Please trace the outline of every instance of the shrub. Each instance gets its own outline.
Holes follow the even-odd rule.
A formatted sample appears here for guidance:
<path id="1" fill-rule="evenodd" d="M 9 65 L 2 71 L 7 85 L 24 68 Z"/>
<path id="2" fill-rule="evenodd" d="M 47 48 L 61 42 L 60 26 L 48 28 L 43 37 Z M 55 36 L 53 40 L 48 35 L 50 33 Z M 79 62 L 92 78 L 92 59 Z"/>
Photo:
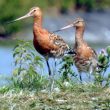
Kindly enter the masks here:
<path id="1" fill-rule="evenodd" d="M 38 72 L 38 68 L 41 68 L 41 70 L 43 66 L 42 63 L 42 59 L 38 56 L 35 55 L 35 51 L 31 43 L 29 42 L 23 41 L 19 41 L 18 45 L 14 48 L 14 52 L 13 55 L 15 62 L 15 66 L 16 68 L 14 69 L 12 78 L 11 78 L 13 86 L 16 88 L 26 89 L 24 88 L 26 88 L 30 90 L 36 89 L 37 90 L 44 88 L 45 88 L 46 84 L 45 80 L 46 81 L 48 81 L 44 78 L 46 77 L 41 76 Z"/>
<path id="2" fill-rule="evenodd" d="M 66 80 L 67 81 L 68 81 L 72 78 L 70 77 L 73 76 L 76 78 L 77 75 L 75 73 L 72 68 L 73 64 L 73 60 L 72 57 L 68 56 L 65 56 L 60 63 L 61 64 L 62 64 L 61 68 L 59 69 L 59 73 L 63 76 L 61 77 L 63 82 Z"/>
<path id="3" fill-rule="evenodd" d="M 98 56 L 99 67 L 98 70 L 94 75 L 95 78 L 94 83 L 97 84 L 101 85 L 105 87 L 106 87 L 110 86 L 110 73 L 105 72 L 107 71 L 107 70 L 110 66 L 110 53 L 109 49 L 110 51 L 110 46 L 108 46 L 106 50 L 102 49 L 104 50 L 101 50 L 101 52 Z"/>

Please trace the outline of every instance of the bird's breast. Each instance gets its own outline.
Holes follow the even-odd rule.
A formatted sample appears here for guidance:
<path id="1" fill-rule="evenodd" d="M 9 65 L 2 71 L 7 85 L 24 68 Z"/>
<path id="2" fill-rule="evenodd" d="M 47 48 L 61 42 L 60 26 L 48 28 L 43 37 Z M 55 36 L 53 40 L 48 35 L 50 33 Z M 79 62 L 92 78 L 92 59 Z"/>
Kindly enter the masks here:
<path id="1" fill-rule="evenodd" d="M 40 54 L 45 55 L 43 54 L 48 54 L 50 50 L 49 45 L 46 44 L 48 43 L 44 40 L 40 39 L 34 39 L 33 42 L 35 48 Z"/>
<path id="2" fill-rule="evenodd" d="M 56 48 L 50 40 L 49 37 L 49 33 L 46 31 L 39 31 L 39 33 L 35 32 L 34 33 L 34 38 L 33 43 L 35 48 L 40 54 L 45 55 L 50 54 L 50 51 L 55 49 Z"/>
<path id="3" fill-rule="evenodd" d="M 84 45 L 83 47 L 83 45 L 75 48 L 76 55 L 73 57 L 75 64 L 79 71 L 88 71 L 89 67 L 91 63 L 91 59 L 94 58 L 94 54 L 92 49 L 89 47 Z"/>
<path id="4" fill-rule="evenodd" d="M 74 58 L 74 62 L 78 70 L 78 71 L 82 71 L 86 72 L 90 69 L 89 68 L 91 61 L 89 59 L 83 58 L 77 55 L 75 55 Z"/>

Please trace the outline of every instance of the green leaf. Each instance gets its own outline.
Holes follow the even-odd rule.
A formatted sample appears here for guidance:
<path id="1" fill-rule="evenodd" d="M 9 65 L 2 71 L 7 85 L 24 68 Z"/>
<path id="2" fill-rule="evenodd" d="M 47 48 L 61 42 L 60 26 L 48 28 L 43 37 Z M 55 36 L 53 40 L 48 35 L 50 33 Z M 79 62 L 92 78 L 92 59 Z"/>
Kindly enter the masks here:
<path id="1" fill-rule="evenodd" d="M 110 46 L 108 46 L 106 50 L 109 56 L 110 56 Z"/>
<path id="2" fill-rule="evenodd" d="M 13 54 L 13 58 L 20 53 L 18 52 L 14 52 Z"/>
<path id="3" fill-rule="evenodd" d="M 19 69 L 17 67 L 15 70 L 14 68 L 13 75 L 15 76 L 19 75 L 18 74 Z"/>
<path id="4" fill-rule="evenodd" d="M 30 54 L 28 54 L 24 57 L 26 57 L 26 59 L 32 61 L 32 58 Z"/>
<path id="5" fill-rule="evenodd" d="M 104 54 L 100 54 L 98 57 L 99 62 L 103 62 L 105 58 L 105 55 Z"/>

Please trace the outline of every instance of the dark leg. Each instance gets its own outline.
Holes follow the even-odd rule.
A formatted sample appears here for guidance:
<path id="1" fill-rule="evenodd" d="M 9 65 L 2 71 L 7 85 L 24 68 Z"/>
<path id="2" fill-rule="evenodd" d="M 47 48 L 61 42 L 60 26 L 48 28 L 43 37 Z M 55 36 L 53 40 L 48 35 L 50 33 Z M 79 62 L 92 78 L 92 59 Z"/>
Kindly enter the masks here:
<path id="1" fill-rule="evenodd" d="M 54 76 L 56 72 L 56 68 L 57 64 L 56 65 L 57 60 L 58 59 L 54 58 L 54 62 L 55 62 L 54 66 L 54 70 L 53 75 Z"/>
<path id="2" fill-rule="evenodd" d="M 46 60 L 47 65 L 49 74 L 50 77 L 51 75 L 51 71 L 48 60 Z"/>
<path id="3" fill-rule="evenodd" d="M 47 65 L 49 74 L 49 94 L 50 96 L 53 88 L 53 80 L 52 76 L 51 71 L 48 60 L 46 60 Z"/>
<path id="4" fill-rule="evenodd" d="M 82 78 L 81 73 L 79 73 L 79 77 L 82 84 Z"/>

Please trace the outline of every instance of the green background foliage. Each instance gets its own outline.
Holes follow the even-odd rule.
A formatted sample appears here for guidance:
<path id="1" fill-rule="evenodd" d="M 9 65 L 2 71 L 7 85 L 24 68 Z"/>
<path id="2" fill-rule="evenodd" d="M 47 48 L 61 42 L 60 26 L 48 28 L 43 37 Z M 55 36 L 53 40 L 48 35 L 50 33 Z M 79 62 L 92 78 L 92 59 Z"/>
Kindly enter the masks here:
<path id="1" fill-rule="evenodd" d="M 108 8 L 110 5 L 110 1 L 108 0 L 103 0 L 105 1 L 101 0 L 25 0 L 27 1 L 23 0 L 0 0 L 0 14 L 1 12 L 0 17 L 0 36 L 4 36 L 9 35 L 18 31 L 19 30 L 23 29 L 23 27 L 26 27 L 26 22 L 30 22 L 27 20 L 23 22 L 17 22 L 10 25 L 4 24 L 8 21 L 10 21 L 16 18 L 25 14 L 29 11 L 29 9 L 35 6 L 38 6 L 45 12 L 51 8 L 52 10 L 52 8 L 56 8 L 59 12 L 67 14 L 70 9 L 73 10 L 78 10 L 80 9 L 86 11 L 91 11 L 95 9 L 101 9 Z"/>

